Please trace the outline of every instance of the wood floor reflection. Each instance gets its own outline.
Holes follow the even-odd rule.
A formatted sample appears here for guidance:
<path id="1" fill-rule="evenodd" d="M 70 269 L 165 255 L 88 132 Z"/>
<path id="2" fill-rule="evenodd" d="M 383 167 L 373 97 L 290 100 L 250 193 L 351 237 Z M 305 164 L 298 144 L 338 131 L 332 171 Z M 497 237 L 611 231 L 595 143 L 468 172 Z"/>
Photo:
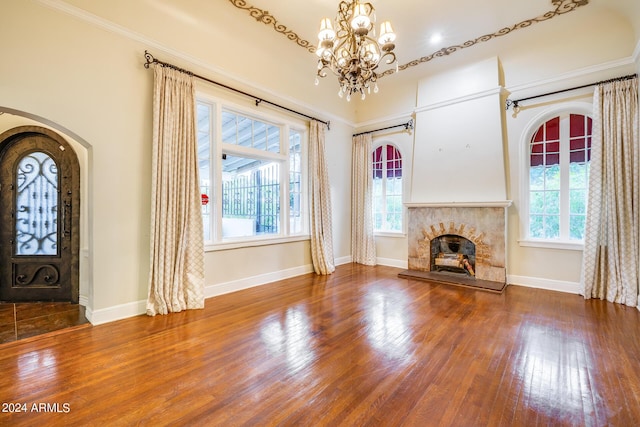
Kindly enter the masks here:
<path id="1" fill-rule="evenodd" d="M 399 268 L 340 265 L 330 276 L 306 275 L 206 300 L 205 309 L 154 317 L 143 316 L 0 346 L 0 394 L 5 402 L 26 403 L 22 413 L 0 413 L 0 425 L 66 425 L 349 426 L 529 426 L 636 425 L 640 413 L 640 310 L 568 294 L 509 285 L 502 295 L 447 285 L 398 278 Z M 50 411 L 33 411 L 33 403 L 48 403 Z"/>
<path id="2" fill-rule="evenodd" d="M 21 340 L 89 323 L 85 315 L 85 309 L 82 305 L 60 302 L 34 302 L 30 303 L 0 303 L 0 344 Z"/>

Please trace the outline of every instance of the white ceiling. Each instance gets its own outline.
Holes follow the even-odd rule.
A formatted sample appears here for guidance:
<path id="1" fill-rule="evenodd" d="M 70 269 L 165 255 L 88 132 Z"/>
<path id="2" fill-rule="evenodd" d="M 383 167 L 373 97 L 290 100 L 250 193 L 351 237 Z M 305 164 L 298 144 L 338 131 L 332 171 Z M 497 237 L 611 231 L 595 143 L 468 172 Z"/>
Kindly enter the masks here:
<path id="1" fill-rule="evenodd" d="M 377 12 L 378 23 L 387 20 L 391 21 L 397 34 L 396 52 L 400 65 L 429 56 L 444 48 L 454 47 L 453 52 L 445 57 L 437 57 L 416 67 L 424 69 L 448 60 L 465 61 L 459 57 L 472 56 L 473 49 L 493 50 L 495 56 L 513 34 L 528 31 L 538 27 L 563 25 L 564 14 L 560 13 L 546 20 L 545 15 L 554 11 L 581 14 L 585 19 L 596 14 L 616 14 L 626 17 L 634 28 L 636 35 L 640 34 L 640 0 L 440 0 L 371 0 Z M 287 43 L 294 43 L 274 29 L 273 20 L 313 46 L 317 44 L 317 33 L 321 17 L 335 18 L 338 0 L 218 0 L 237 8 L 232 24 L 241 37 L 254 35 L 253 42 L 269 50 Z M 454 48 L 487 35 L 496 34 L 505 29 L 514 27 L 521 23 L 532 23 L 515 29 L 502 36 L 492 37 L 487 41 L 481 41 L 465 49 Z M 298 55 L 310 55 L 307 49 L 296 46 Z M 442 38 L 438 43 L 431 43 L 431 37 L 438 32 Z M 260 25 L 271 30 L 271 34 L 256 31 Z M 260 16 L 259 11 L 265 11 L 267 18 Z M 260 17 L 263 23 L 254 17 Z"/>
<path id="2" fill-rule="evenodd" d="M 112 0 L 105 2 L 90 0 L 39 0 L 43 2 L 63 2 L 142 35 L 167 48 L 166 52 L 180 52 L 181 56 L 212 69 L 229 78 L 306 105 L 312 105 L 347 118 L 358 105 L 344 106 L 336 102 L 337 83 L 328 77 L 321 82 L 320 89 L 313 89 L 317 58 L 313 51 L 317 43 L 317 33 L 321 17 L 335 18 L 338 0 Z M 640 36 L 640 0 L 372 0 L 379 23 L 385 20 L 391 21 L 397 34 L 396 53 L 400 67 L 423 58 L 431 58 L 380 80 L 381 93 L 385 84 L 397 87 L 414 83 L 424 76 L 495 56 L 501 57 L 506 51 L 515 52 L 514 59 L 534 45 L 542 43 L 561 45 L 580 29 L 580 36 L 598 40 L 600 32 L 607 44 L 615 43 L 607 60 L 631 56 Z M 627 28 L 616 32 L 624 36 L 606 39 L 613 25 Z M 572 9 L 571 4 L 582 4 L 574 10 L 546 19 L 557 7 L 561 11 Z M 441 33 L 442 39 L 437 45 L 430 42 L 431 35 Z M 436 55 L 443 48 L 452 48 L 449 55 Z M 503 29 L 515 28 L 519 23 L 531 24 L 516 28 L 499 35 Z M 154 55 L 165 60 L 163 52 L 156 50 Z M 491 35 L 486 42 L 478 39 L 485 35 Z M 286 30 L 294 34 L 289 37 L 282 33 Z M 470 41 L 471 47 L 459 48 Z M 591 65 L 575 63 L 576 67 Z M 187 62 L 178 64 L 191 67 Z"/>

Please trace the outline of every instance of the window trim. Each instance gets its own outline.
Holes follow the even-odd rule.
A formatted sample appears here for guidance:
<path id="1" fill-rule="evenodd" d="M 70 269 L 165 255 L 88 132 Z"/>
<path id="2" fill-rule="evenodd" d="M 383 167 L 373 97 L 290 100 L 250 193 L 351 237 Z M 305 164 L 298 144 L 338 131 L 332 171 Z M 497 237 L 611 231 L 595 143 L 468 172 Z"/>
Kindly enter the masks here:
<path id="1" fill-rule="evenodd" d="M 196 95 L 196 104 L 201 103 L 209 104 L 211 108 L 209 162 L 210 198 L 212 198 L 210 217 L 211 239 L 203 241 L 205 252 L 239 248 L 261 246 L 309 240 L 310 236 L 309 230 L 310 216 L 308 185 L 308 157 L 309 123 L 275 112 L 258 111 L 255 107 L 242 106 L 220 96 L 216 96 L 197 88 Z M 303 221 L 301 234 L 291 234 L 290 229 L 289 203 L 280 206 L 280 233 L 272 235 L 258 235 L 222 239 L 222 221 L 222 180 L 215 174 L 222 169 L 222 153 L 231 153 L 280 162 L 285 165 L 290 166 L 289 139 L 291 129 L 301 134 L 301 177 L 302 199 L 301 204 Z M 223 109 L 253 119 L 280 126 L 280 153 L 267 152 L 258 153 L 248 148 L 222 142 L 222 127 L 220 123 Z M 281 179 L 280 192 L 281 200 L 288 200 L 289 188 L 289 166 L 280 170 Z"/>
<path id="2" fill-rule="evenodd" d="M 591 103 L 573 101 L 561 103 L 553 107 L 546 109 L 530 119 L 523 129 L 520 136 L 519 149 L 520 163 L 521 167 L 519 175 L 520 181 L 520 207 L 519 211 L 520 225 L 520 235 L 522 238 L 518 240 L 519 245 L 523 247 L 529 247 L 568 250 L 583 250 L 584 246 L 584 241 L 572 240 L 560 238 L 556 239 L 542 239 L 529 237 L 529 179 L 530 159 L 529 147 L 531 140 L 538 128 L 549 120 L 557 116 L 573 114 L 581 114 L 593 118 L 593 107 Z"/>
<path id="3" fill-rule="evenodd" d="M 394 147 L 400 154 L 402 163 L 402 193 L 401 197 L 402 201 L 402 225 L 401 229 L 397 231 L 391 230 L 376 230 L 374 225 L 374 231 L 373 229 L 374 236 L 399 238 L 406 237 L 408 224 L 407 223 L 407 208 L 405 204 L 406 190 L 407 180 L 405 179 L 406 173 L 406 160 L 403 151 L 397 143 L 385 138 L 380 138 L 373 141 L 370 156 L 372 156 L 377 149 L 383 146 L 390 145 Z M 375 209 L 374 203 L 372 201 L 372 209 Z M 375 210 L 371 213 L 374 214 Z"/>

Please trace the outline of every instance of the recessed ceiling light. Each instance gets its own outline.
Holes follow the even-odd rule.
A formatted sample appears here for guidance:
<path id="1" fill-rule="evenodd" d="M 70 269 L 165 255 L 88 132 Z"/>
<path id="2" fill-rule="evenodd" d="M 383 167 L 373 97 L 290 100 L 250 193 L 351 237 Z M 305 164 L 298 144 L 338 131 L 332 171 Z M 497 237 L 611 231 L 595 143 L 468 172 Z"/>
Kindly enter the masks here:
<path id="1" fill-rule="evenodd" d="M 432 44 L 436 44 L 442 41 L 442 35 L 439 33 L 434 33 L 430 38 L 430 43 Z"/>

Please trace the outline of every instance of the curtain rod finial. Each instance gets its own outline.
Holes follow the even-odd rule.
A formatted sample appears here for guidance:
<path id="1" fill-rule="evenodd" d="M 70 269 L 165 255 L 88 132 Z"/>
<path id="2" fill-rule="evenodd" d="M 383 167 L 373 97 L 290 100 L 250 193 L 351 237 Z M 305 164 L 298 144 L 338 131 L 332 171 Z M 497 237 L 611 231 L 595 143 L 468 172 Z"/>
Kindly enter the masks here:
<path id="1" fill-rule="evenodd" d="M 148 69 L 150 65 L 151 64 L 156 61 L 152 54 L 150 54 L 146 49 L 144 54 L 146 61 L 144 67 Z"/>

